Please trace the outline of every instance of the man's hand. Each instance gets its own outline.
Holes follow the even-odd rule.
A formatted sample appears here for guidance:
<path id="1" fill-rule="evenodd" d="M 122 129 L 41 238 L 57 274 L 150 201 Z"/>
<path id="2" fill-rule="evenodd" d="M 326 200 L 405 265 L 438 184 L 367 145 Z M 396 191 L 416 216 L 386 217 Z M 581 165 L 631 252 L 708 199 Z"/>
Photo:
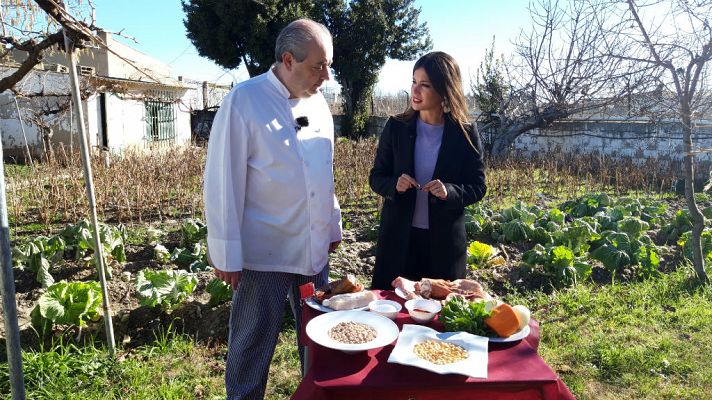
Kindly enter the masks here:
<path id="1" fill-rule="evenodd" d="M 226 283 L 231 286 L 232 290 L 236 290 L 241 277 L 241 271 L 237 271 L 231 272 L 223 271 L 214 267 L 213 271 L 216 277 L 222 280 Z"/>
<path id="2" fill-rule="evenodd" d="M 328 252 L 331 253 L 335 252 L 336 250 L 339 246 L 341 242 L 341 240 L 330 243 L 330 244 Z"/>
<path id="3" fill-rule="evenodd" d="M 241 277 L 241 271 L 228 272 L 221 270 L 214 265 L 210 257 L 209 250 L 207 253 L 207 259 L 208 263 L 213 269 L 213 271 L 216 277 L 222 280 L 227 284 L 231 286 L 232 290 L 236 290 Z"/>

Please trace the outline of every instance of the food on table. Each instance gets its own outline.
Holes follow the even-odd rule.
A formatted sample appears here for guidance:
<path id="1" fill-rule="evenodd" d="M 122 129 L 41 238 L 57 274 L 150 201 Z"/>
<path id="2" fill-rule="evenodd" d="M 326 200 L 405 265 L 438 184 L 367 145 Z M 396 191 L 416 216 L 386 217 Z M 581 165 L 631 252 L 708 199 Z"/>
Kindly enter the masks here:
<path id="1" fill-rule="evenodd" d="M 413 299 L 406 301 L 405 306 L 408 311 L 409 316 L 417 323 L 423 324 L 430 323 L 437 315 L 441 311 L 442 307 L 441 302 L 421 298 L 419 299 Z"/>
<path id="2" fill-rule="evenodd" d="M 377 299 L 376 295 L 371 291 L 359 291 L 361 292 L 342 294 L 336 295 L 322 301 L 322 305 L 330 308 L 334 310 L 350 310 L 367 306 L 372 301 Z"/>
<path id="3" fill-rule="evenodd" d="M 519 330 L 520 322 L 519 318 L 511 306 L 505 303 L 502 303 L 495 307 L 492 311 L 490 316 L 484 318 L 485 325 L 501 337 L 508 337 L 510 336 Z"/>
<path id="4" fill-rule="evenodd" d="M 488 301 L 476 301 L 472 302 L 460 297 L 455 297 L 446 302 L 441 311 L 439 319 L 443 324 L 446 330 L 454 332 L 461 331 L 470 333 L 476 335 L 487 336 L 487 330 L 483 320 L 490 315 L 487 305 Z"/>
<path id="5" fill-rule="evenodd" d="M 512 307 L 515 312 L 517 315 L 520 323 L 519 328 L 519 330 L 523 329 L 525 326 L 529 325 L 530 319 L 531 314 L 529 309 L 525 306 L 521 305 L 516 305 Z"/>
<path id="6" fill-rule="evenodd" d="M 443 341 L 431 340 L 427 340 L 415 345 L 413 349 L 414 353 L 419 357 L 425 360 L 438 365 L 450 364 L 464 360 L 469 357 L 467 351 L 463 348 L 457 345 Z"/>
<path id="7" fill-rule="evenodd" d="M 378 334 L 374 328 L 366 324 L 349 321 L 347 322 L 341 322 L 333 327 L 328 332 L 328 336 L 332 339 L 341 343 L 350 344 L 360 344 L 369 342 L 375 339 Z"/>
<path id="8" fill-rule="evenodd" d="M 350 274 L 344 276 L 340 279 L 329 283 L 315 292 L 314 297 L 318 303 L 322 303 L 324 300 L 340 294 L 353 293 L 364 291 L 364 286 L 358 282 L 355 276 Z"/>
<path id="9" fill-rule="evenodd" d="M 463 297 L 469 300 L 482 299 L 488 299 L 492 297 L 484 291 L 481 285 L 477 281 L 466 279 L 460 279 L 452 281 L 439 279 L 424 278 L 417 282 L 401 277 L 397 277 L 392 283 L 392 287 L 401 289 L 406 295 L 407 299 L 420 298 L 443 300 L 448 300 L 455 296 Z M 409 289 L 414 287 L 414 291 Z"/>

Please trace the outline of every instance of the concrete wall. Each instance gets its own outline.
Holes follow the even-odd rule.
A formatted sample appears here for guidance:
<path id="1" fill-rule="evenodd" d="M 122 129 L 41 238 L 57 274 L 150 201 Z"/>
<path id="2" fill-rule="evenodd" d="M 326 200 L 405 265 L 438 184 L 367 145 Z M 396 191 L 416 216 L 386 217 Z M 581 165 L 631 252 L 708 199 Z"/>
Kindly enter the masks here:
<path id="1" fill-rule="evenodd" d="M 636 159 L 665 158 L 679 160 L 683 158 L 682 125 L 673 121 L 654 124 L 642 121 L 569 121 L 557 123 L 544 130 L 533 130 L 519 137 L 515 142 L 515 148 L 526 153 L 557 152 L 586 154 L 593 153 L 605 154 L 614 157 L 630 157 Z M 712 148 L 712 125 L 704 121 L 693 130 L 693 139 L 695 146 Z M 709 166 L 712 161 L 712 153 L 701 153 L 695 157 L 700 164 Z"/>

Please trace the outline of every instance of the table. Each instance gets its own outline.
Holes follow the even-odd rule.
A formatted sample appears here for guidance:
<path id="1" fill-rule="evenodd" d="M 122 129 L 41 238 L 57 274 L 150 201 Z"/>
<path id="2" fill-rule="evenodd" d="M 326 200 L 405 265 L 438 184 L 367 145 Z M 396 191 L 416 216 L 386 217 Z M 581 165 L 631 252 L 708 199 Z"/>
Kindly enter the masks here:
<path id="1" fill-rule="evenodd" d="M 503 399 L 523 399 L 569 400 L 575 399 L 566 386 L 537 353 L 539 341 L 539 324 L 534 320 L 530 321 L 531 334 L 524 340 L 507 343 L 489 343 L 488 354 L 488 379 L 477 379 L 455 374 L 441 375 L 415 367 L 397 364 L 389 364 L 387 360 L 396 342 L 382 348 L 354 354 L 349 354 L 324 347 L 312 342 L 305 333 L 305 326 L 313 318 L 322 313 L 303 304 L 301 341 L 307 348 L 309 362 L 308 371 L 293 396 L 292 400 L 363 399 L 371 400 L 388 399 L 418 400 Z M 395 321 L 399 328 L 404 324 L 414 323 L 404 308 Z M 391 291 L 375 291 L 378 297 L 405 303 Z M 436 321 L 425 325 L 442 331 L 442 325 Z"/>

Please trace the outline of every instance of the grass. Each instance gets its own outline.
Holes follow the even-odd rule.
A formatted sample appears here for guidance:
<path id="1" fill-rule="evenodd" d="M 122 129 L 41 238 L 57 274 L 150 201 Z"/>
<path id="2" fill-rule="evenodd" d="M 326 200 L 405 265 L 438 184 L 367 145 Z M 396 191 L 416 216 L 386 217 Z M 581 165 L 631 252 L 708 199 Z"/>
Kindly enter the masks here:
<path id="1" fill-rule="evenodd" d="M 541 323 L 541 345 L 539 352 L 554 370 L 559 372 L 566 383 L 578 399 L 712 399 L 712 366 L 709 362 L 712 348 L 712 286 L 699 286 L 690 267 L 684 267 L 659 279 L 625 284 L 599 286 L 585 284 L 548 295 L 541 293 L 530 293 L 509 296 L 506 301 L 518 304 L 527 304 Z"/>
<path id="2" fill-rule="evenodd" d="M 225 399 L 224 368 L 225 345 L 197 342 L 187 335 L 176 333 L 170 326 L 156 331 L 154 343 L 134 350 L 117 349 L 116 359 L 109 357 L 106 348 L 87 345 L 78 346 L 67 336 L 60 337 L 48 348 L 23 351 L 23 367 L 27 399 L 77 400 L 94 399 L 98 400 L 189 399 Z M 266 395 L 266 399 L 289 399 L 301 380 L 293 317 L 288 313 L 285 318 L 271 366 Z M 8 363 L 0 363 L 0 399 L 9 399 Z"/>
<path id="3" fill-rule="evenodd" d="M 153 344 L 128 352 L 119 350 L 116 359 L 111 359 L 105 349 L 92 346 L 76 346 L 68 339 L 60 339 L 48 349 L 23 351 L 23 365 L 27 398 L 36 399 L 189 399 L 213 399 L 224 398 L 222 356 L 225 350 L 223 346 L 207 346 L 196 343 L 188 336 L 176 334 L 169 328 L 159 335 Z M 0 380 L 0 393 L 9 393 L 8 381 Z M 2 364 L 3 372 L 7 373 L 7 364 Z"/>

